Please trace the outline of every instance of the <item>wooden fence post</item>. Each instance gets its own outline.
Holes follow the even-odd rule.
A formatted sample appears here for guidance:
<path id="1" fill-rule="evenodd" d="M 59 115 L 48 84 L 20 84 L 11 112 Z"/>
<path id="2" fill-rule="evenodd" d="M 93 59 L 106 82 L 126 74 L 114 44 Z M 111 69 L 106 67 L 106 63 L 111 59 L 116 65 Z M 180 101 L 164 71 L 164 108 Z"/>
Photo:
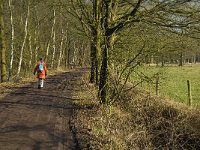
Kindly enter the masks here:
<path id="1" fill-rule="evenodd" d="M 159 93 L 159 81 L 160 77 L 158 72 L 156 75 L 156 84 L 155 82 L 156 86 L 155 84 L 156 88 L 156 95 L 160 94 Z"/>
<path id="2" fill-rule="evenodd" d="M 191 106 L 192 105 L 192 101 L 191 90 L 190 82 L 191 81 L 187 80 L 187 84 L 188 92 L 188 105 Z"/>

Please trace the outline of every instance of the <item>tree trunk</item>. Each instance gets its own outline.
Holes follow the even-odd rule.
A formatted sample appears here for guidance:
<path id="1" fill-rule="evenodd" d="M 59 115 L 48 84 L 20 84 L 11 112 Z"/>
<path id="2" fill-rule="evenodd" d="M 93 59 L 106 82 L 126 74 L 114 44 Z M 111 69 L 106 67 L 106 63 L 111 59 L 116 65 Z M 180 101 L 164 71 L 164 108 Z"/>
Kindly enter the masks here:
<path id="1" fill-rule="evenodd" d="M 101 67 L 100 76 L 99 90 L 100 102 L 104 104 L 107 102 L 107 98 L 108 82 L 108 49 L 109 48 L 105 47 L 103 53 L 103 58 Z"/>
<path id="2" fill-rule="evenodd" d="M 181 51 L 179 62 L 179 66 L 183 66 L 183 53 Z"/>
<path id="3" fill-rule="evenodd" d="M 95 52 L 96 50 L 95 55 L 96 55 L 95 58 L 95 63 L 96 71 L 95 69 L 96 73 L 95 72 L 96 75 L 96 83 L 98 86 L 99 80 L 99 72 L 100 68 L 99 70 L 100 66 L 99 68 L 100 64 L 99 66 L 100 62 L 100 56 L 101 48 L 100 33 L 100 27 L 98 27 L 96 33 L 96 37 L 95 42 L 96 48 Z"/>
<path id="4" fill-rule="evenodd" d="M 86 43 L 82 42 L 80 48 L 79 47 L 79 52 L 78 56 L 79 54 L 78 59 L 78 65 L 79 67 L 83 67 L 84 61 L 84 54 L 85 48 L 84 44 Z"/>
<path id="5" fill-rule="evenodd" d="M 100 103 L 107 104 L 108 102 L 109 83 L 109 52 L 112 52 L 114 41 L 114 37 L 115 31 L 110 31 L 109 28 L 109 23 L 114 20 L 114 14 L 112 13 L 114 10 L 114 3 L 111 2 L 113 1 L 106 1 L 104 2 L 105 6 L 105 21 L 103 25 L 104 25 L 104 32 L 105 30 L 104 37 L 104 47 L 102 57 L 102 61 L 100 73 L 99 91 L 99 95 L 98 93 L 100 99 Z"/>
<path id="6" fill-rule="evenodd" d="M 54 34 L 55 20 L 55 10 L 54 13 L 54 19 L 53 24 L 51 30 L 50 38 L 47 44 L 46 53 L 45 60 L 46 64 L 48 62 L 49 50 L 50 46 L 50 42 L 52 39 Z"/>
<path id="7" fill-rule="evenodd" d="M 66 63 L 66 67 L 68 67 L 69 69 L 70 65 L 71 51 L 71 44 L 72 40 L 68 37 L 68 41 L 69 40 L 67 45 L 68 47 L 66 49 L 66 61 L 65 59 Z"/>
<path id="8" fill-rule="evenodd" d="M 110 15 L 109 8 L 110 2 L 105 2 L 105 18 L 104 27 L 105 33 L 104 37 L 105 35 L 104 44 L 105 44 L 104 47 L 102 56 L 102 60 L 100 74 L 99 90 L 99 94 L 98 94 L 100 99 L 100 103 L 106 104 L 107 102 L 108 83 L 108 57 L 109 43 L 108 45 L 109 39 L 109 35 L 107 34 L 109 19 L 110 19 Z"/>
<path id="9" fill-rule="evenodd" d="M 68 69 L 70 66 L 70 60 L 71 56 L 70 58 L 71 54 L 71 47 L 67 48 L 67 63 Z"/>
<path id="10" fill-rule="evenodd" d="M 90 83 L 95 83 L 97 86 L 99 82 L 99 72 L 100 68 L 99 70 L 100 66 L 99 68 L 100 64 L 99 66 L 100 60 L 100 53 L 101 49 L 100 44 L 100 39 L 99 35 L 96 34 L 94 39 L 91 44 L 91 66 L 90 79 Z"/>
<path id="11" fill-rule="evenodd" d="M 164 55 L 165 54 L 161 54 L 161 65 L 163 68 L 165 64 Z"/>
<path id="12" fill-rule="evenodd" d="M 34 46 L 35 44 L 34 51 L 34 61 L 37 62 L 38 60 L 38 50 L 39 48 L 37 40 L 38 41 L 39 32 L 38 34 L 39 30 L 37 29 L 35 29 L 34 35 L 35 33 L 34 38 Z"/>
<path id="13" fill-rule="evenodd" d="M 11 0 L 9 0 L 9 4 L 10 14 L 10 18 L 11 32 L 11 40 L 10 49 L 11 47 L 10 52 L 10 63 L 9 68 L 8 81 L 10 81 L 10 79 L 12 76 L 13 61 L 14 59 L 14 30 L 13 17 L 13 13 L 11 5 Z"/>
<path id="14" fill-rule="evenodd" d="M 77 56 L 76 58 L 77 49 L 76 45 L 76 41 L 74 41 L 74 43 L 73 47 L 74 45 L 73 49 L 73 53 L 72 62 L 73 66 L 76 66 Z"/>
<path id="15" fill-rule="evenodd" d="M 91 68 L 90 83 L 94 83 L 95 82 L 98 86 L 99 80 L 99 73 L 100 67 L 99 67 L 100 62 L 101 42 L 101 10 L 101 2 L 97 0 L 95 0 L 94 5 L 93 17 L 94 17 L 95 26 L 96 27 L 92 28 L 92 36 L 93 38 L 91 44 Z"/>
<path id="16" fill-rule="evenodd" d="M 29 72 L 31 72 L 31 67 L 32 69 L 31 65 L 32 66 L 33 52 L 32 47 L 32 41 L 31 43 L 32 38 L 30 34 L 29 37 L 29 47 L 30 57 L 29 60 L 30 58 L 29 63 L 28 67 L 29 65 L 28 69 L 29 67 Z"/>
<path id="17" fill-rule="evenodd" d="M 65 44 L 64 49 L 64 55 L 63 53 L 65 66 L 67 69 L 68 63 L 68 48 L 70 44 L 69 43 L 68 38 L 69 40 L 68 35 L 68 31 L 66 30 L 65 40 L 64 44 L 65 42 L 64 46 Z"/>
<path id="18" fill-rule="evenodd" d="M 55 8 L 54 9 L 54 14 L 53 27 L 53 50 L 51 64 L 51 68 L 55 67 L 54 66 L 54 61 L 56 49 L 55 36 L 56 36 L 55 33 L 55 25 L 56 17 L 55 19 L 56 15 Z"/>
<path id="19" fill-rule="evenodd" d="M 46 50 L 45 61 L 47 64 L 48 62 L 49 51 L 50 45 L 50 39 L 47 44 Z"/>
<path id="20" fill-rule="evenodd" d="M 27 18 L 26 16 L 25 26 L 25 30 L 24 28 L 25 33 L 24 38 L 20 52 L 19 64 L 18 65 L 17 76 L 19 76 L 21 69 L 22 62 L 23 58 L 23 53 L 26 41 L 27 37 L 28 29 L 28 25 L 29 11 L 29 5 L 28 3 Z"/>
<path id="21" fill-rule="evenodd" d="M 95 56 L 96 56 L 95 52 L 96 52 L 94 43 L 92 41 L 91 45 L 91 49 L 90 56 L 91 63 L 90 76 L 90 81 L 88 82 L 93 83 L 95 82 L 96 73 L 95 68 L 96 68 L 95 65 L 95 58 L 96 60 Z"/>
<path id="22" fill-rule="evenodd" d="M 6 51 L 5 48 L 4 33 L 4 27 L 3 12 L 3 2 L 4 1 L 0 0 L 0 42 L 1 58 L 1 82 L 5 82 L 6 80 L 6 53 L 5 55 Z"/>
<path id="23" fill-rule="evenodd" d="M 60 66 L 60 65 L 63 53 L 63 46 L 64 32 L 62 28 L 62 36 L 60 46 L 59 55 L 57 67 L 58 69 Z"/>

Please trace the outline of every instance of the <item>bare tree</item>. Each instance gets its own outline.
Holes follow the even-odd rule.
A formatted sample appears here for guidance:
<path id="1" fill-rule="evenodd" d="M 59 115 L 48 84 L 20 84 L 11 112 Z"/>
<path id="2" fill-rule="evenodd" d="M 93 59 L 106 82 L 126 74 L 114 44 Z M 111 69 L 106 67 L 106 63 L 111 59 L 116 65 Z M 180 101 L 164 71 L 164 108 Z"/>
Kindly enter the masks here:
<path id="1" fill-rule="evenodd" d="M 56 34 L 55 30 L 56 16 L 56 11 L 54 7 L 54 13 L 53 17 L 54 15 L 53 24 L 53 28 L 52 26 L 53 32 L 53 50 L 51 62 L 51 68 L 55 67 L 54 66 L 54 62 L 56 49 Z"/>
<path id="2" fill-rule="evenodd" d="M 71 0 L 71 3 L 74 10 L 74 15 L 78 18 L 81 23 L 86 34 L 89 36 L 91 45 L 90 48 L 90 60 L 91 64 L 90 79 L 90 83 L 96 83 L 98 86 L 99 80 L 100 61 L 101 51 L 101 41 L 102 37 L 101 28 L 101 19 L 102 4 L 103 4 L 101 0 L 95 0 L 84 2 L 80 0 Z M 92 10 L 91 11 L 91 12 L 88 11 Z"/>
<path id="3" fill-rule="evenodd" d="M 9 81 L 12 75 L 13 62 L 14 58 L 14 29 L 13 16 L 13 12 L 11 4 L 11 0 L 9 0 L 8 4 L 9 2 L 10 17 L 11 32 L 11 37 L 10 52 L 10 63 L 9 68 L 8 81 Z"/>
<path id="4" fill-rule="evenodd" d="M 59 55 L 57 67 L 58 69 L 60 67 L 61 59 L 62 61 L 63 50 L 63 46 L 64 36 L 64 32 L 62 28 L 62 32 L 61 36 L 62 36 L 60 44 Z"/>
<path id="5" fill-rule="evenodd" d="M 23 58 L 23 54 L 25 46 L 28 33 L 28 26 L 29 12 L 29 4 L 28 2 L 27 10 L 27 14 L 25 22 L 24 31 L 25 32 L 23 42 L 21 47 L 19 61 L 17 73 L 17 76 L 19 76 L 21 69 L 22 62 Z"/>

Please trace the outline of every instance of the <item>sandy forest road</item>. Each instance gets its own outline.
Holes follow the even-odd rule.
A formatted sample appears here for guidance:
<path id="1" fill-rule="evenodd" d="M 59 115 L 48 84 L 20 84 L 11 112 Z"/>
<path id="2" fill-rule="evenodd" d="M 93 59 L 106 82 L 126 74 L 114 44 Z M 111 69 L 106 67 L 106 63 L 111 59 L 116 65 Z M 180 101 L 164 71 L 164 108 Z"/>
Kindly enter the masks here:
<path id="1" fill-rule="evenodd" d="M 74 141 L 73 135 L 70 131 L 69 122 L 73 109 L 76 109 L 72 102 L 74 100 L 72 95 L 73 91 L 77 91 L 80 90 L 80 86 L 78 82 L 82 75 L 86 71 L 82 70 L 77 71 L 69 72 L 64 73 L 54 76 L 49 77 L 45 80 L 44 89 L 37 89 L 36 83 L 32 83 L 23 87 L 16 89 L 10 93 L 6 96 L 0 99 L 0 150 L 66 150 L 75 150 L 79 149 Z"/>

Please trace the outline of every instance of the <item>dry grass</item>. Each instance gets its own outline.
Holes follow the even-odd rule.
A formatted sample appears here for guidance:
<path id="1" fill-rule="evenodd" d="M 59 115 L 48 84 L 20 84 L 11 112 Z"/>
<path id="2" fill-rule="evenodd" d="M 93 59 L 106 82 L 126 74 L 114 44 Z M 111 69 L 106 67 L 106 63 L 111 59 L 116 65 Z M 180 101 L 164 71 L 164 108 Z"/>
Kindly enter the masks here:
<path id="1" fill-rule="evenodd" d="M 0 98 L 4 97 L 5 96 L 17 88 L 19 88 L 31 82 L 37 81 L 36 80 L 36 78 L 32 76 L 33 77 L 25 77 L 27 78 L 18 77 L 14 76 L 9 82 L 6 82 L 0 83 Z"/>
<path id="2" fill-rule="evenodd" d="M 19 88 L 26 85 L 27 84 L 31 83 L 32 82 L 37 82 L 37 79 L 35 75 L 31 74 L 31 75 L 25 77 L 21 77 L 13 76 L 10 80 L 9 82 L 0 83 L 0 98 L 3 97 L 8 94 L 14 89 L 15 90 L 17 88 Z M 48 70 L 48 76 L 46 77 L 51 76 L 61 73 L 66 72 L 67 70 L 63 68 L 60 68 L 56 70 Z"/>
<path id="3" fill-rule="evenodd" d="M 142 142 L 147 140 L 153 147 L 154 149 L 158 148 L 167 149 L 171 148 L 172 149 L 200 149 L 200 117 L 199 119 L 200 111 L 197 109 L 191 108 L 185 105 L 168 100 L 157 97 L 153 97 L 148 94 L 141 94 L 141 91 L 136 91 L 127 95 L 132 95 L 131 99 L 128 97 L 124 97 L 123 101 L 124 105 L 121 105 L 122 107 L 132 114 L 132 118 L 136 127 L 142 125 L 142 130 L 145 132 L 146 136 L 145 140 L 144 139 L 139 142 L 140 144 L 139 146 L 141 150 L 146 146 L 146 142 Z"/>
<path id="4" fill-rule="evenodd" d="M 105 106 L 99 105 L 95 94 L 96 92 L 95 87 L 87 84 L 85 84 L 85 90 L 79 93 L 79 98 L 84 100 L 77 101 L 75 105 L 84 106 L 91 109 L 81 109 L 77 111 L 73 121 L 74 125 L 74 130 L 76 130 L 77 136 L 81 146 L 83 149 L 106 150 L 135 150 L 174 149 L 172 150 L 186 149 L 190 150 L 200 149 L 200 113 L 199 109 L 192 108 L 180 103 L 177 103 L 173 101 L 152 96 L 147 93 L 141 91 L 133 90 L 128 93 L 122 94 L 118 102 L 111 106 Z M 87 76 L 80 82 L 87 83 Z"/>

